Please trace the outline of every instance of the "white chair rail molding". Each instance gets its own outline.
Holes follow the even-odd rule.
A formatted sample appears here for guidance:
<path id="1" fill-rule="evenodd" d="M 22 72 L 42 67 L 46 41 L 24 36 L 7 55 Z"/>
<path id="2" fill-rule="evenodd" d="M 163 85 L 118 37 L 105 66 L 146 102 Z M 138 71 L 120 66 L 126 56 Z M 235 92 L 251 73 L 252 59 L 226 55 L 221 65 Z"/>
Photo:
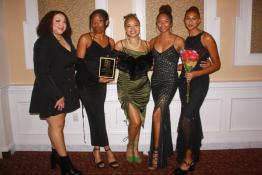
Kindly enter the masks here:
<path id="1" fill-rule="evenodd" d="M 262 82 L 220 82 L 210 84 L 210 88 L 201 110 L 202 124 L 204 132 L 204 136 L 202 149 L 217 149 L 240 148 L 255 148 L 262 147 L 262 90 Z M 30 102 L 32 86 L 11 85 L 0 89 L 1 97 L 0 129 L 1 133 L 0 138 L 0 152 L 4 152 L 9 150 L 20 151 L 28 151 L 34 150 L 41 151 L 50 150 L 50 145 L 47 133 L 47 124 L 37 116 L 31 115 L 28 112 Z M 124 152 L 126 143 L 124 140 L 127 135 L 127 130 L 126 119 L 117 98 L 117 93 L 116 84 L 108 84 L 107 96 L 105 104 L 106 122 L 110 143 L 113 149 Z M 65 135 L 68 149 L 72 151 L 84 151 L 91 150 L 88 123 L 85 111 L 82 119 L 82 112 L 81 108 L 76 111 L 67 115 L 66 120 Z M 151 126 L 151 117 L 154 105 L 152 97 L 147 107 L 147 114 L 144 128 L 141 133 L 140 143 L 144 152 L 148 151 L 150 142 Z M 180 110 L 180 103 L 178 91 L 170 106 L 173 142 L 175 144 L 177 134 L 176 131 Z M 85 141 L 84 138 L 84 131 L 85 133 Z"/>

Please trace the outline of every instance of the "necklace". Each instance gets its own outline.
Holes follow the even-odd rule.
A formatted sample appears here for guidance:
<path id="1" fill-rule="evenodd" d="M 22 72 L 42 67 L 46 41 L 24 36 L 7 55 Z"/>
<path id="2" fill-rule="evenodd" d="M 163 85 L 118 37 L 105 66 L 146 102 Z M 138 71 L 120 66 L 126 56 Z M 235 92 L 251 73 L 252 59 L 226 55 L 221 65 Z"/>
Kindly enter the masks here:
<path id="1" fill-rule="evenodd" d="M 135 49 L 139 49 L 137 48 L 141 47 L 142 40 L 139 38 L 138 42 L 135 44 L 137 46 L 133 46 L 135 45 L 133 43 L 132 45 L 129 39 L 130 38 L 125 39 L 127 40 L 127 44 L 129 47 L 130 48 Z M 131 46 L 132 47 L 130 47 L 130 46 Z"/>

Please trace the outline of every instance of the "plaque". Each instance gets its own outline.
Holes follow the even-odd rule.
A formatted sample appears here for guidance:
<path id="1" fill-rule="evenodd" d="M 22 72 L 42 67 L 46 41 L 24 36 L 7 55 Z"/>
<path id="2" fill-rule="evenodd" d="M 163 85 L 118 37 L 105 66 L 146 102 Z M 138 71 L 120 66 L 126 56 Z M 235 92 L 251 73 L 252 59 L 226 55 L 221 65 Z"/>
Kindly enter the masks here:
<path id="1" fill-rule="evenodd" d="M 115 67 L 116 63 L 115 58 L 104 57 L 100 57 L 99 73 L 99 77 L 105 77 L 114 79 L 115 69 Z"/>

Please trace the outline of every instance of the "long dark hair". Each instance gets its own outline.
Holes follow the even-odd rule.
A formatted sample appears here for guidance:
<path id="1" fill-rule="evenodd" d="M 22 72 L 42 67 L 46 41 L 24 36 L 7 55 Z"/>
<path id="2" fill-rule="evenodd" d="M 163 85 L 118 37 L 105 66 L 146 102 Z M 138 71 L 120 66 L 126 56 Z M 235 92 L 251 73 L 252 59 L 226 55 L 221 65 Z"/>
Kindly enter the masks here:
<path id="1" fill-rule="evenodd" d="M 110 23 L 106 24 L 106 21 L 109 21 L 109 16 L 107 12 L 105 10 L 101 9 L 97 9 L 95 10 L 90 14 L 89 19 L 89 28 L 91 31 L 92 25 L 91 27 L 92 23 L 92 18 L 97 14 L 101 15 L 104 21 L 104 24 L 106 28 L 107 28 L 109 24 Z"/>
<path id="2" fill-rule="evenodd" d="M 70 23 L 67 16 L 64 12 L 60 11 L 55 11 L 49 11 L 41 20 L 37 28 L 37 33 L 38 37 L 50 37 L 52 34 L 52 25 L 53 19 L 55 15 L 60 14 L 64 15 L 66 20 L 66 29 L 64 33 L 62 35 L 66 38 L 70 38 L 72 33 L 72 31 Z"/>

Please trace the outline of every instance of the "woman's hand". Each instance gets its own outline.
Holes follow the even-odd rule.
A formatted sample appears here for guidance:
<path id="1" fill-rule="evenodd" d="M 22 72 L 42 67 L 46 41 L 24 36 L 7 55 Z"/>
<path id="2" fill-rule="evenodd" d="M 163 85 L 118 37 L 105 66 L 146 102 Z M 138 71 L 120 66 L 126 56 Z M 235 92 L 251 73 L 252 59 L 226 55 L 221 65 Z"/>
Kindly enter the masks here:
<path id="1" fill-rule="evenodd" d="M 201 61 L 200 66 L 200 67 L 205 69 L 206 68 L 210 67 L 212 63 L 210 62 L 212 61 L 209 60 L 205 61 Z"/>
<path id="2" fill-rule="evenodd" d="M 57 101 L 54 107 L 55 109 L 56 107 L 58 111 L 62 111 L 65 106 L 64 97 L 63 97 L 58 100 Z"/>
<path id="3" fill-rule="evenodd" d="M 194 71 L 188 73 L 187 74 L 186 72 L 185 77 L 189 83 L 193 78 L 197 77 L 196 76 Z"/>
<path id="4" fill-rule="evenodd" d="M 108 83 L 112 81 L 113 81 L 113 79 L 106 77 L 99 77 L 99 83 Z"/>

